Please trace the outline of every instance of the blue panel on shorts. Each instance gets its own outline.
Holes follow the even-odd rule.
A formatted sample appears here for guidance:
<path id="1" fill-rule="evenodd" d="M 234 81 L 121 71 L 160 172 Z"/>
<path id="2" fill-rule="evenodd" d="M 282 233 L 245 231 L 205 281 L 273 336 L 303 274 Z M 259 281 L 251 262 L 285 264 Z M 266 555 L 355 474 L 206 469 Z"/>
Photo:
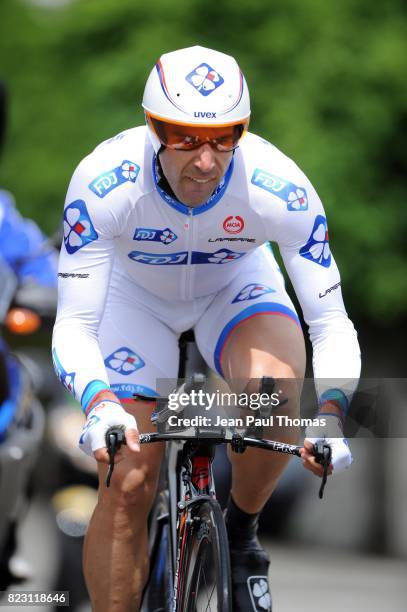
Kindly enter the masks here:
<path id="1" fill-rule="evenodd" d="M 226 324 L 220 335 L 214 351 L 214 361 L 217 372 L 223 377 L 223 374 L 221 364 L 221 355 L 223 348 L 230 333 L 237 325 L 243 321 L 259 314 L 281 315 L 291 318 L 296 324 L 300 326 L 300 322 L 296 313 L 291 309 L 283 305 L 276 302 L 263 302 L 263 303 L 252 305 L 238 313 L 233 319 Z"/>

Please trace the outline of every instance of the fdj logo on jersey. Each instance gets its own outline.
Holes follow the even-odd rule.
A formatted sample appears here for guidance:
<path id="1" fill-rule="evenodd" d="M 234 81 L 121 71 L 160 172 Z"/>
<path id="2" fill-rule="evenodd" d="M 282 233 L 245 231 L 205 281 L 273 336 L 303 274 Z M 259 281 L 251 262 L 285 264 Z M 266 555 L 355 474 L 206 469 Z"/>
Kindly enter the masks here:
<path id="1" fill-rule="evenodd" d="M 202 63 L 189 74 L 185 78 L 196 90 L 204 96 L 207 96 L 211 93 L 218 87 L 224 83 L 224 80 L 221 75 L 212 68 L 206 63 Z"/>
<path id="2" fill-rule="evenodd" d="M 182 252 L 174 253 L 166 255 L 158 254 L 145 253 L 140 251 L 133 251 L 128 254 L 129 258 L 139 263 L 153 265 L 178 265 L 186 263 L 188 255 L 188 251 Z"/>
<path id="3" fill-rule="evenodd" d="M 243 230 L 244 226 L 244 221 L 242 217 L 237 215 L 238 216 L 229 216 L 224 220 L 223 225 L 224 230 L 228 232 L 229 233 L 235 234 L 239 233 Z"/>
<path id="4" fill-rule="evenodd" d="M 231 303 L 235 303 L 243 301 L 255 299 L 269 293 L 276 292 L 273 288 L 267 286 L 259 283 L 258 284 L 252 283 L 245 286 L 236 296 Z"/>
<path id="5" fill-rule="evenodd" d="M 64 212 L 64 243 L 68 254 L 73 254 L 87 244 L 98 239 L 98 235 L 92 223 L 84 201 L 82 200 L 76 200 L 67 206 Z"/>
<path id="6" fill-rule="evenodd" d="M 147 228 L 136 228 L 133 238 L 133 240 L 142 241 L 149 241 L 160 242 L 164 244 L 169 244 L 177 239 L 177 235 L 173 231 L 168 228 L 166 228 L 163 230 Z"/>
<path id="7" fill-rule="evenodd" d="M 314 225 L 310 237 L 305 245 L 301 248 L 299 252 L 301 256 L 315 263 L 324 267 L 329 267 L 331 263 L 331 252 L 330 254 L 328 231 L 326 218 L 319 214 L 315 219 Z"/>
<path id="8" fill-rule="evenodd" d="M 89 189 L 100 198 L 103 198 L 114 189 L 120 185 L 127 182 L 135 182 L 137 178 L 140 168 L 136 163 L 127 160 L 124 160 L 121 165 L 100 175 L 89 184 Z"/>
<path id="9" fill-rule="evenodd" d="M 251 179 L 251 183 L 273 194 L 283 200 L 286 204 L 289 211 L 304 211 L 308 209 L 308 200 L 306 190 L 291 183 L 283 179 L 266 172 L 260 169 L 256 169 Z"/>
<path id="10" fill-rule="evenodd" d="M 216 264 L 221 265 L 229 263 L 243 257 L 245 253 L 234 252 L 228 249 L 222 249 L 213 253 L 197 252 L 192 252 L 192 256 L 191 261 L 192 264 Z"/>
<path id="11" fill-rule="evenodd" d="M 129 348 L 125 347 L 120 347 L 105 359 L 104 363 L 108 368 L 113 370 L 118 373 L 126 376 L 131 374 L 145 365 L 145 363 L 142 358 Z"/>

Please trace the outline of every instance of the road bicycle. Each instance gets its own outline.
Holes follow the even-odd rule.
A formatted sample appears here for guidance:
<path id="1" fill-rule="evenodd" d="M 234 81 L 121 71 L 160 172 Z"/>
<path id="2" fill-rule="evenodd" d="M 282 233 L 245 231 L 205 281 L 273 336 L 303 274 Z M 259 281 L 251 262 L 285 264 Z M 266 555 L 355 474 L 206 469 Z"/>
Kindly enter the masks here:
<path id="1" fill-rule="evenodd" d="M 228 539 L 223 513 L 217 500 L 212 465 L 216 448 L 220 444 L 229 444 L 234 452 L 243 453 L 248 446 L 300 456 L 300 446 L 257 438 L 231 428 L 215 427 L 167 428 L 168 417 L 174 412 L 168 406 L 167 398 L 159 398 L 151 421 L 158 427 L 156 432 L 140 434 L 140 444 L 147 444 L 162 441 L 167 442 L 159 490 L 149 518 L 149 549 L 150 569 L 148 581 L 144 591 L 141 612 L 232 612 L 231 576 Z M 110 464 L 106 482 L 108 487 L 113 473 L 115 453 L 125 441 L 123 429 L 112 428 L 105 434 L 110 458 Z M 331 455 L 330 446 L 321 442 L 313 448 L 316 460 L 323 465 L 324 471 L 319 496 L 323 496 Z M 206 378 L 200 373 L 194 372 L 177 392 L 191 393 L 202 388 Z M 263 379 L 263 392 L 273 379 Z M 257 606 L 258 602 L 253 601 L 253 609 L 263 609 Z M 148 399 L 138 395 L 138 399 Z"/>

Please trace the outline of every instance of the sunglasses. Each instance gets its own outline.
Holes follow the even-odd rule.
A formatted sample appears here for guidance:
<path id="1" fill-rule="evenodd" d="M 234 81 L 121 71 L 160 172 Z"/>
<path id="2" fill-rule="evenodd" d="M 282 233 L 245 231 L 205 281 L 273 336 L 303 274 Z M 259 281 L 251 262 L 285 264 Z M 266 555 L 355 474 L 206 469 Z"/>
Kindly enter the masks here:
<path id="1" fill-rule="evenodd" d="M 200 147 L 205 144 L 209 144 L 217 150 L 223 152 L 230 152 L 237 148 L 240 140 L 248 126 L 248 122 L 218 127 L 186 125 L 171 123 L 159 120 L 146 113 L 147 122 L 158 138 L 162 145 L 171 149 L 182 150 L 192 150 Z"/>

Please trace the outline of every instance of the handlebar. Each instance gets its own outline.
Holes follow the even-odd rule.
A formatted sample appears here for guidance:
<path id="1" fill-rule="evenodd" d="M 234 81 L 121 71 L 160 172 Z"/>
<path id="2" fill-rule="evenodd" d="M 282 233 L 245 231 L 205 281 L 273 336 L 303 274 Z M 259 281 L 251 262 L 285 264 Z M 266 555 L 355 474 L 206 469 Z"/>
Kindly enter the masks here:
<path id="1" fill-rule="evenodd" d="M 170 433 L 158 433 L 154 432 L 150 433 L 140 434 L 139 440 L 140 444 L 145 444 L 163 441 L 169 441 L 206 440 L 211 444 L 218 444 L 225 443 L 230 444 L 233 451 L 239 453 L 243 453 L 247 447 L 255 447 L 276 452 L 300 456 L 300 450 L 302 446 L 293 445 L 276 441 L 253 438 L 236 433 L 230 435 L 224 428 L 214 431 L 196 428 L 193 436 L 178 432 Z M 109 468 L 106 479 L 106 486 L 110 487 L 110 482 L 114 468 L 114 458 L 116 453 L 126 441 L 123 426 L 116 426 L 108 429 L 105 436 L 107 449 L 109 454 Z M 328 471 L 331 460 L 332 451 L 330 446 L 322 441 L 313 444 L 313 449 L 316 462 L 323 466 L 323 473 L 321 485 L 319 491 L 319 499 L 323 498 L 324 489 L 327 481 Z"/>

